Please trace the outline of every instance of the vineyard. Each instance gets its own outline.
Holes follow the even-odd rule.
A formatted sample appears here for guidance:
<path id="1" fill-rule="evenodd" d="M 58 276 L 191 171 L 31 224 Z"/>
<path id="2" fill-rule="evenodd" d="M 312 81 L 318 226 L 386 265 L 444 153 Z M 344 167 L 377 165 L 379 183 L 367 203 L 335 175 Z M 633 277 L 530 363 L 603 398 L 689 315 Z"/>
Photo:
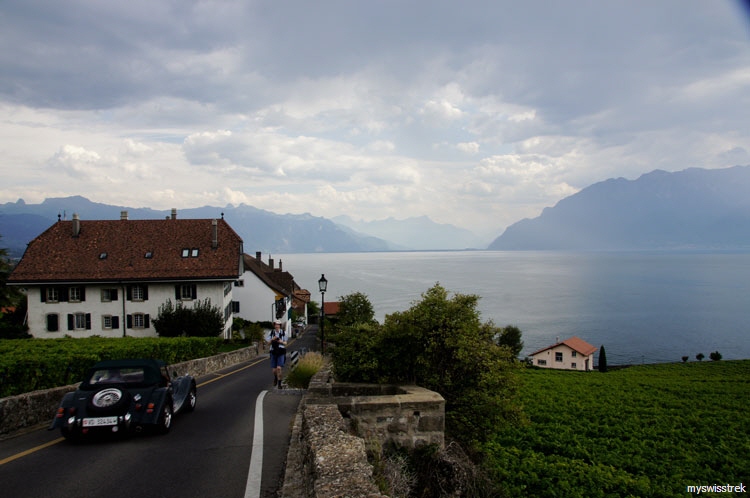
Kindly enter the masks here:
<path id="1" fill-rule="evenodd" d="M 497 480 L 504 483 L 509 496 L 554 497 L 638 496 L 651 497 L 686 496 L 687 485 L 739 484 L 750 480 L 750 364 L 750 360 L 636 366 L 606 373 L 592 372 L 587 373 L 531 369 L 522 372 L 523 387 L 521 391 L 527 423 L 517 427 L 501 427 L 488 445 L 489 463 Z"/>

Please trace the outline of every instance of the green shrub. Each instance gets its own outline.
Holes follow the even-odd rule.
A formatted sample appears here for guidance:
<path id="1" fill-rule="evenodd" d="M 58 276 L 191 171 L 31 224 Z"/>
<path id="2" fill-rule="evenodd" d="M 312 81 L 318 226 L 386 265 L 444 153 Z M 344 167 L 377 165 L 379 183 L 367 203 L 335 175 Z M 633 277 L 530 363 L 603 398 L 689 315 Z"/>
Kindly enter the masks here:
<path id="1" fill-rule="evenodd" d="M 306 389 L 309 385 L 312 376 L 320 370 L 324 365 L 324 360 L 322 354 L 315 352 L 307 352 L 299 361 L 295 368 L 294 368 L 287 374 L 286 378 L 287 386 Z"/>
<path id="2" fill-rule="evenodd" d="M 4 340 L 0 341 L 0 397 L 10 396 L 41 389 L 47 389 L 72 384 L 81 380 L 89 368 L 95 363 L 102 360 L 124 358 L 158 358 L 170 364 L 217 354 L 222 342 L 221 338 L 196 337 L 164 338 L 106 338 L 96 336 L 87 338 L 35 339 Z"/>

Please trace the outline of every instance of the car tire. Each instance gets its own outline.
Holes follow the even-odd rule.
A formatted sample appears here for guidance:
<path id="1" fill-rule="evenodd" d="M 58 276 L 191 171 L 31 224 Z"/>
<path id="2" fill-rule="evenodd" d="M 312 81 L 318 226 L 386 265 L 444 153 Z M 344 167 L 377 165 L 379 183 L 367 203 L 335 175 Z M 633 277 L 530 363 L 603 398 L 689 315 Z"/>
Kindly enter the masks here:
<path id="1" fill-rule="evenodd" d="M 186 399 L 185 404 L 184 411 L 189 413 L 194 411 L 197 403 L 197 390 L 195 384 L 192 384 L 190 390 Z"/>
<path id="2" fill-rule="evenodd" d="M 61 434 L 65 439 L 68 443 L 76 444 L 80 443 L 80 435 L 78 432 L 66 427 L 61 427 Z"/>
<path id="3" fill-rule="evenodd" d="M 159 434 L 166 434 L 170 431 L 173 419 L 173 406 L 172 399 L 169 397 L 165 399 L 157 423 L 156 429 Z"/>

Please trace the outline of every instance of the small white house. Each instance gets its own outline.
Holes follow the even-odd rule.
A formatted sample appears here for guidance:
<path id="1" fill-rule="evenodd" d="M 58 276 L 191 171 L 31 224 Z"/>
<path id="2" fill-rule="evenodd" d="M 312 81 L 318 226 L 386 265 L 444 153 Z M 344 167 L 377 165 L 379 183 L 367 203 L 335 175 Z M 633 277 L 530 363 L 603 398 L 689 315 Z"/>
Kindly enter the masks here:
<path id="1" fill-rule="evenodd" d="M 598 348 L 575 336 L 539 350 L 529 355 L 532 360 L 534 366 L 546 368 L 586 371 L 593 369 L 594 365 L 594 354 Z"/>
<path id="2" fill-rule="evenodd" d="M 279 319 L 284 323 L 287 333 L 291 334 L 290 310 L 295 309 L 299 316 L 307 318 L 307 304 L 310 299 L 310 293 L 298 286 L 289 272 L 283 270 L 283 266 L 280 260 L 277 266 L 274 259 L 269 256 L 268 263 L 263 262 L 259 251 L 254 257 L 244 254 L 244 272 L 235 283 L 234 294 L 235 305 L 234 316 L 253 322 L 268 321 Z"/>

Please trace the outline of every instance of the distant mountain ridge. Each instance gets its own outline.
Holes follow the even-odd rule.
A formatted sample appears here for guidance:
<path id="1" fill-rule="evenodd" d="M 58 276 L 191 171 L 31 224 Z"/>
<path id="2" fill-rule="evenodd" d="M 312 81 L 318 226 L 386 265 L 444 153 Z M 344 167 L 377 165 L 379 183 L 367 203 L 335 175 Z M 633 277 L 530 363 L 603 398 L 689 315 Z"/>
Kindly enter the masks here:
<path id="1" fill-rule="evenodd" d="M 187 208 L 177 210 L 177 216 L 183 218 L 219 218 L 223 216 L 232 227 L 243 239 L 246 252 L 251 253 L 258 250 L 269 253 L 357 252 L 391 250 L 391 244 L 375 237 L 355 233 L 338 225 L 327 219 L 306 214 L 298 215 L 281 215 L 243 204 L 239 206 Z M 50 198 L 39 204 L 26 204 L 23 200 L 0 205 L 0 247 L 7 247 L 11 256 L 20 257 L 28 243 L 60 218 L 70 219 L 75 212 L 82 219 L 119 219 L 121 211 L 127 211 L 129 219 L 158 219 L 170 216 L 172 210 L 158 210 L 107 205 L 93 202 L 81 196 Z"/>
<path id="2" fill-rule="evenodd" d="M 331 218 L 334 222 L 352 229 L 360 233 L 365 233 L 389 241 L 395 245 L 395 249 L 406 250 L 456 250 L 485 247 L 488 241 L 481 241 L 475 234 L 468 230 L 456 227 L 453 225 L 436 223 L 427 216 L 413 217 L 400 220 L 391 217 L 386 219 L 370 221 L 357 221 L 348 216 L 344 215 Z"/>
<path id="3" fill-rule="evenodd" d="M 522 220 L 510 226 L 488 246 L 490 250 L 617 250 L 680 249 L 750 249 L 750 166 L 737 166 L 730 168 L 713 170 L 694 168 L 672 173 L 659 170 L 646 174 L 633 181 L 622 178 L 608 180 L 592 185 L 544 210 L 538 218 Z"/>

